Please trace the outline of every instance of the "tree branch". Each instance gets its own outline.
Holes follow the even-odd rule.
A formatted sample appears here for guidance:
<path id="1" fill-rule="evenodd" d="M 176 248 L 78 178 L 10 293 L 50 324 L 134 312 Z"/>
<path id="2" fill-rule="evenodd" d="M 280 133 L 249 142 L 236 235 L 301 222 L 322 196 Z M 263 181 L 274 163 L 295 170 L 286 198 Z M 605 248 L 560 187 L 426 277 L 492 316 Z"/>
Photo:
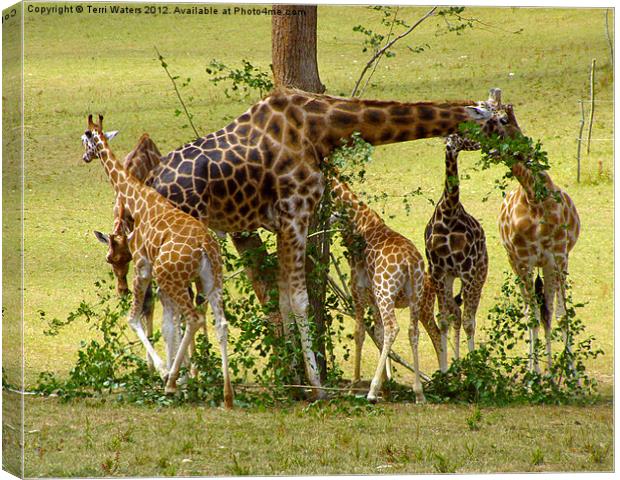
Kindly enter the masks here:
<path id="1" fill-rule="evenodd" d="M 385 54 L 385 52 L 401 39 L 408 35 L 423 22 L 428 18 L 434 14 L 438 7 L 436 6 L 430 10 L 413 25 L 407 30 L 393 39 L 383 47 L 375 52 L 375 53 L 367 63 L 361 73 L 357 81 L 351 94 L 351 97 L 355 97 L 358 92 L 359 86 L 366 73 L 378 58 Z"/>
<path id="2" fill-rule="evenodd" d="M 189 112 L 181 96 L 176 84 L 175 78 L 171 76 L 171 75 L 167 67 L 167 64 L 157 48 L 158 47 L 154 47 L 162 66 L 172 83 L 177 96 L 182 106 L 190 124 L 197 138 L 201 137 L 200 136 L 192 120 L 192 117 Z"/>

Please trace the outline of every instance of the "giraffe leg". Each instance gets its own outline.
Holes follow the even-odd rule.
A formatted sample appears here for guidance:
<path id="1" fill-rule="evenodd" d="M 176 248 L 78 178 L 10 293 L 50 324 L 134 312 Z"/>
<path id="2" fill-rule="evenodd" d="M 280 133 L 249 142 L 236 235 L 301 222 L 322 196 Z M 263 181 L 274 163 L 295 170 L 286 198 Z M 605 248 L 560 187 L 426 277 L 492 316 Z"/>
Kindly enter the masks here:
<path id="1" fill-rule="evenodd" d="M 375 339 L 377 340 L 380 352 L 382 351 L 384 343 L 384 327 L 382 319 L 379 311 L 377 307 L 373 306 L 372 310 L 373 316 L 373 324 Z M 388 367 L 389 357 L 386 360 L 385 367 L 386 367 L 382 375 L 382 382 L 386 381 L 387 379 L 391 378 L 391 366 Z"/>
<path id="2" fill-rule="evenodd" d="M 176 392 L 177 386 L 176 382 L 179 374 L 180 367 L 182 366 L 192 338 L 201 326 L 201 323 L 205 321 L 195 310 L 192 302 L 186 288 L 180 288 L 173 283 L 167 284 L 159 279 L 161 289 L 167 293 L 185 319 L 186 325 L 185 331 L 166 381 L 165 391 L 167 394 Z"/>
<path id="3" fill-rule="evenodd" d="M 394 312 L 394 306 L 386 304 L 380 307 L 384 333 L 382 347 L 379 360 L 367 397 L 370 402 L 376 402 L 377 398 L 377 392 L 380 390 L 385 372 L 385 366 L 387 358 L 396 337 L 398 333 L 399 329 Z"/>
<path id="4" fill-rule="evenodd" d="M 410 301 L 410 315 L 409 336 L 413 357 L 414 375 L 415 375 L 413 388 L 417 403 L 425 403 L 425 398 L 422 385 L 420 378 L 419 353 L 418 347 L 419 341 L 419 320 L 422 313 L 422 291 L 423 285 L 417 285 L 417 292 L 415 289 L 413 297 Z"/>
<path id="5" fill-rule="evenodd" d="M 143 344 L 148 354 L 153 360 L 154 367 L 163 379 L 166 374 L 166 370 L 160 358 L 151 343 L 143 327 L 140 316 L 143 307 L 146 290 L 151 280 L 151 266 L 145 257 L 134 255 L 135 267 L 133 286 L 133 299 L 128 320 L 129 324 Z"/>
<path id="6" fill-rule="evenodd" d="M 460 357 L 460 337 L 461 329 L 463 324 L 462 320 L 461 309 L 451 294 L 449 295 L 451 296 L 446 299 L 449 305 L 450 310 L 450 322 L 452 326 L 453 334 L 453 344 L 454 352 L 453 359 L 458 360 Z"/>
<path id="7" fill-rule="evenodd" d="M 202 323 L 202 328 L 205 341 L 208 341 L 206 315 L 207 305 L 204 300 L 206 300 L 202 281 L 199 279 L 195 281 L 195 283 L 197 289 L 195 297 L 191 287 L 188 287 L 188 292 L 194 300 L 198 313 L 204 320 Z M 195 362 L 192 360 L 196 352 L 196 346 L 195 335 L 191 340 L 188 350 L 189 352 L 189 358 L 186 359 L 185 363 L 189 365 L 189 378 L 196 378 L 198 371 Z"/>
<path id="8" fill-rule="evenodd" d="M 525 271 L 521 270 L 518 277 L 520 278 L 519 287 L 524 300 L 525 307 L 524 312 L 525 317 L 528 322 L 529 326 L 530 345 L 529 346 L 529 370 L 540 374 L 537 350 L 539 328 L 540 324 L 540 309 L 536 300 L 531 271 Z"/>
<path id="9" fill-rule="evenodd" d="M 153 293 L 152 285 L 149 281 L 149 284 L 146 290 L 144 302 L 141 314 L 144 326 L 145 326 L 147 336 L 152 339 L 153 333 L 153 320 L 155 301 Z M 154 370 L 154 363 L 152 358 L 147 351 L 146 358 L 148 370 Z"/>
<path id="10" fill-rule="evenodd" d="M 450 316 L 454 309 L 451 305 L 450 300 L 453 300 L 453 295 L 452 291 L 454 278 L 452 277 L 445 276 L 440 281 L 434 280 L 434 282 L 437 287 L 436 292 L 438 303 L 440 316 L 439 323 L 439 327 L 441 335 L 441 355 L 440 368 L 442 372 L 446 372 L 448 368 L 447 354 L 448 348 L 448 331 L 451 323 Z"/>
<path id="11" fill-rule="evenodd" d="M 176 355 L 180 341 L 180 331 L 179 326 L 175 320 L 175 306 L 167 295 L 162 291 L 160 294 L 161 301 L 163 309 L 162 322 L 162 336 L 163 336 L 166 348 L 167 360 L 167 367 L 168 371 L 171 369 L 173 361 Z"/>
<path id="12" fill-rule="evenodd" d="M 312 342 L 308 320 L 308 297 L 305 274 L 305 251 L 307 232 L 307 226 L 293 224 L 279 232 L 278 239 L 278 252 L 283 254 L 279 257 L 281 278 L 288 278 L 286 285 L 289 295 L 290 307 L 299 332 L 307 377 L 310 383 L 315 389 L 314 393 L 317 399 L 327 398 L 325 390 L 320 389 L 321 385 L 316 357 L 312 349 Z M 287 312 L 282 312 L 283 319 Z M 281 280 L 280 284 L 285 283 Z"/>
<path id="13" fill-rule="evenodd" d="M 468 281 L 463 283 L 463 320 L 464 328 L 467 338 L 469 352 L 473 351 L 475 347 L 476 313 L 479 305 L 482 289 L 482 284 L 472 281 Z"/>
<path id="14" fill-rule="evenodd" d="M 203 261 L 201 271 L 201 284 L 202 291 L 211 306 L 215 320 L 216 337 L 220 346 L 223 380 L 224 378 L 224 402 L 225 408 L 229 409 L 233 408 L 233 391 L 230 378 L 229 370 L 227 349 L 228 329 L 228 323 L 224 312 L 222 294 L 222 283 L 221 268 L 212 269 L 210 263 Z"/>
<path id="15" fill-rule="evenodd" d="M 436 294 L 436 288 L 429 274 L 424 274 L 424 281 L 423 298 L 421 310 L 420 320 L 430 337 L 434 347 L 439 367 L 441 364 L 441 343 L 440 335 L 437 328 L 434 315 L 434 309 Z"/>
<path id="16" fill-rule="evenodd" d="M 293 334 L 293 313 L 291 307 L 289 284 L 289 280 L 287 272 L 284 268 L 279 265 L 278 276 L 278 294 L 280 314 L 282 322 L 282 333 L 287 341 L 296 346 L 297 344 Z M 298 374 L 298 365 L 296 355 L 293 355 L 290 368 L 293 373 L 293 383 L 300 384 L 301 380 Z M 278 240 L 278 249 L 277 251 L 278 259 L 284 258 L 285 254 L 282 247 L 283 243 Z"/>
<path id="17" fill-rule="evenodd" d="M 567 328 L 566 321 L 565 293 L 566 277 L 568 273 L 568 258 L 565 256 L 557 259 L 557 273 L 556 277 L 558 282 L 556 290 L 557 300 L 556 318 L 558 323 L 564 325 L 562 329 L 562 335 L 567 355 L 571 355 L 571 349 L 570 345 L 569 332 Z M 569 367 L 576 375 L 576 371 L 573 363 L 571 359 Z M 582 385 L 580 379 L 578 379 L 578 385 Z"/>
<path id="18" fill-rule="evenodd" d="M 365 311 L 362 298 L 363 292 L 359 292 L 354 281 L 351 284 L 351 291 L 355 312 L 355 320 L 356 322 L 354 335 L 355 345 L 355 355 L 354 374 L 352 384 L 354 385 L 360 382 L 361 378 L 361 360 L 363 344 L 365 339 L 364 310 Z"/>
<path id="19" fill-rule="evenodd" d="M 547 366 L 547 370 L 550 371 L 552 367 L 552 345 L 551 347 L 552 322 L 554 306 L 554 302 L 559 289 L 559 277 L 554 264 L 543 268 L 543 285 L 544 303 L 541 314 L 543 327 L 545 331 L 546 348 Z"/>

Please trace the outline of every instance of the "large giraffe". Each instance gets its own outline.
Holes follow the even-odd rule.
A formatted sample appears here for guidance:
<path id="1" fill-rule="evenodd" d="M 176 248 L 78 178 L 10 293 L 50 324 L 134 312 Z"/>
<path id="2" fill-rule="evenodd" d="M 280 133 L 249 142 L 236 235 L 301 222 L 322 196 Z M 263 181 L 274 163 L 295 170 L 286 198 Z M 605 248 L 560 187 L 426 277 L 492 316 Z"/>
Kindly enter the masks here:
<path id="1" fill-rule="evenodd" d="M 109 148 L 102 126 L 103 117 L 99 115 L 99 124 L 94 124 L 91 114 L 88 118 L 88 128 L 82 137 L 85 150 L 83 161 L 88 162 L 98 156 L 117 195 L 117 221 L 121 222 L 126 211 L 133 221 L 133 229 L 129 240 L 135 266 L 133 289 L 133 301 L 129 316 L 129 322 L 151 356 L 158 371 L 166 380 L 166 392 L 175 392 L 180 367 L 194 334 L 204 322 L 204 318 L 194 307 L 187 286 L 198 279 L 211 306 L 216 320 L 216 331 L 222 355 L 222 367 L 224 378 L 224 398 L 226 407 L 232 407 L 232 389 L 228 372 L 227 349 L 227 325 L 222 302 L 222 268 L 218 242 L 198 220 L 176 208 L 167 200 L 126 171 Z M 169 299 L 186 319 L 186 330 L 171 368 L 167 372 L 145 333 L 139 320 L 145 291 L 151 280 L 151 275 L 155 278 L 163 295 Z"/>
<path id="2" fill-rule="evenodd" d="M 439 328 L 441 332 L 440 367 L 443 372 L 447 371 L 447 336 L 450 323 L 453 322 L 455 358 L 459 359 L 459 350 L 461 319 L 461 309 L 453 295 L 453 283 L 456 278 L 460 278 L 463 301 L 464 328 L 468 339 L 469 352 L 474 349 L 475 317 L 488 268 L 488 258 L 484 231 L 479 221 L 466 212 L 460 200 L 459 194 L 458 152 L 463 149 L 471 150 L 479 149 L 479 145 L 465 139 L 456 133 L 446 138 L 444 191 L 425 229 L 426 258 L 429 264 L 429 274 L 437 296 L 440 316 Z"/>
<path id="3" fill-rule="evenodd" d="M 276 233 L 277 239 L 279 305 L 285 333 L 290 332 L 292 320 L 296 321 L 300 332 L 307 376 L 320 398 L 325 396 L 320 383 L 315 355 L 312 350 L 307 317 L 308 302 L 304 266 L 308 224 L 323 191 L 325 182 L 320 166 L 334 148 L 356 131 L 370 144 L 380 145 L 451 134 L 465 121 L 483 121 L 491 114 L 482 103 L 473 101 L 408 103 L 340 98 L 286 89 L 281 89 L 265 98 L 224 128 L 170 152 L 150 174 L 148 183 L 178 207 L 215 229 L 228 232 L 253 231 L 261 227 Z"/>
<path id="4" fill-rule="evenodd" d="M 549 195 L 542 200 L 537 198 L 534 188 L 535 178 L 522 159 L 511 166 L 512 174 L 519 184 L 517 189 L 507 194 L 500 209 L 499 221 L 500 237 L 508 255 L 510 265 L 520 280 L 519 284 L 525 305 L 525 317 L 529 320 L 530 308 L 534 309 L 535 325 L 530 328 L 530 368 L 538 372 L 539 368 L 537 356 L 534 351 L 538 336 L 538 331 L 541 320 L 545 331 L 548 367 L 551 367 L 551 325 L 555 302 L 557 302 L 556 318 L 562 318 L 565 314 L 564 287 L 568 270 L 568 255 L 576 243 L 580 232 L 580 220 L 575 206 L 569 195 L 553 183 L 547 171 L 539 172 Z M 539 277 L 534 282 L 533 273 L 535 268 L 542 268 L 544 279 L 541 286 Z M 543 298 L 542 309 L 538 308 L 537 290 L 542 290 Z M 517 125 L 512 109 L 509 105 L 507 111 L 512 124 Z M 568 341 L 567 332 L 564 332 L 564 341 Z"/>
<path id="5" fill-rule="evenodd" d="M 423 258 L 412 242 L 386 225 L 379 215 L 362 202 L 343 182 L 333 179 L 330 184 L 337 216 L 344 225 L 342 236 L 348 251 L 348 258 L 351 269 L 351 289 L 355 310 L 356 324 L 354 337 L 355 341 L 355 366 L 353 383 L 359 382 L 362 346 L 365 338 L 364 315 L 366 306 L 371 305 L 374 314 L 375 334 L 381 350 L 380 357 L 367 397 L 369 401 L 376 401 L 389 353 L 399 331 L 394 308 L 410 308 L 409 338 L 412 350 L 415 379 L 413 388 L 418 402 L 425 401 L 420 377 L 418 347 L 419 334 L 418 321 L 422 320 L 438 355 L 440 347 L 439 340 L 439 331 L 432 314 L 432 299 L 430 303 L 431 315 L 422 315 L 425 297 L 423 289 L 430 287 L 425 278 Z"/>

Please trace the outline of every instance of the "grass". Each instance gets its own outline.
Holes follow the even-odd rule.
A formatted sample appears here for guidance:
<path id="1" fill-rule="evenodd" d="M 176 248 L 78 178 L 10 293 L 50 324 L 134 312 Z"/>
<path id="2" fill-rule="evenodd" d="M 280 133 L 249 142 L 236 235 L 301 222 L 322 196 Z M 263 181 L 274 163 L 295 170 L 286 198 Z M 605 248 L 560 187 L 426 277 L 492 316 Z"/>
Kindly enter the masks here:
<path id="1" fill-rule="evenodd" d="M 44 369 L 65 374 L 74 362 L 79 342 L 90 334 L 85 324 L 72 325 L 60 337 L 46 338 L 37 311 L 63 318 L 84 299 L 94 299 L 93 283 L 109 270 L 92 230 L 111 228 L 112 192 L 98 163 L 83 165 L 80 140 L 88 113 L 104 113 L 108 129 L 120 129 L 113 148 L 124 155 L 144 132 L 149 132 L 164 153 L 192 138 L 182 119 L 174 116 L 177 100 L 152 46 L 156 46 L 166 58 L 172 74 L 193 79 L 184 92 L 200 132 L 214 131 L 247 109 L 254 99 L 226 99 L 222 88 L 211 85 L 204 70 L 213 57 L 236 66 L 243 57 L 266 69 L 270 61 L 270 18 L 249 16 L 30 15 L 25 19 L 25 343 L 26 385 L 32 385 Z M 368 418 L 331 417 L 318 421 L 295 408 L 290 410 L 225 412 L 193 406 L 161 411 L 96 402 L 59 403 L 56 399 L 27 399 L 27 426 L 26 467 L 27 476 L 321 473 L 350 473 L 605 470 L 612 469 L 612 405 L 607 401 L 591 407 L 519 407 L 482 411 L 480 421 L 465 407 L 384 405 L 385 414 Z M 570 269 L 574 299 L 589 302 L 581 314 L 606 354 L 588 365 L 589 372 L 601 382 L 605 399 L 611 398 L 613 363 L 613 225 L 613 77 L 604 30 L 604 9 L 573 9 L 470 8 L 465 11 L 493 25 L 459 35 L 435 36 L 435 26 L 442 20 L 430 19 L 407 41 L 411 45 L 430 43 L 429 51 L 414 55 L 401 46 L 395 59 L 383 60 L 365 97 L 408 101 L 469 98 L 484 100 L 490 87 L 502 87 L 506 101 L 512 102 L 525 134 L 541 140 L 549 154 L 553 180 L 572 195 L 582 218 L 582 234 L 571 257 Z M 432 200 L 440 197 L 443 181 L 443 147 L 440 139 L 379 147 L 369 168 L 366 189 L 394 196 L 384 207 L 388 223 L 423 249 L 423 229 L 434 208 L 425 198 L 415 197 L 411 215 L 406 215 L 399 196 L 418 187 Z M 364 8 L 326 7 L 319 8 L 319 68 L 329 93 L 348 94 L 366 58 L 352 29 L 356 24 L 378 25 L 378 15 Z M 471 175 L 462 182 L 462 201 L 486 228 L 490 269 L 478 316 L 478 328 L 485 326 L 486 312 L 493 303 L 508 264 L 495 227 L 501 197 L 492 184 L 503 173 L 498 169 L 475 171 L 476 153 L 462 153 L 460 170 Z M 576 184 L 575 154 L 580 115 L 578 99 L 587 99 L 591 58 L 597 58 L 597 107 L 591 155 L 583 158 L 582 183 Z M 437 365 L 429 341 L 423 336 L 421 348 L 423 370 L 430 371 Z M 378 355 L 367 345 L 362 366 L 364 379 L 371 376 Z M 17 354 L 4 363 L 8 378 L 19 376 Z M 406 359 L 410 356 L 407 336 L 401 332 L 395 347 Z M 414 21 L 428 8 L 405 8 L 399 16 Z M 406 326 L 407 312 L 398 313 L 402 328 Z M 399 371 L 402 382 L 413 380 Z M 481 200 L 491 190 L 490 200 Z"/>
<path id="2" fill-rule="evenodd" d="M 63 405 L 52 399 L 28 399 L 28 409 L 35 422 L 27 421 L 27 476 L 72 476 L 91 477 L 111 474 L 121 476 L 200 475 L 291 475 L 407 473 L 439 473 L 573 471 L 602 471 L 611 469 L 613 444 L 612 412 L 608 403 L 587 407 L 518 407 L 481 409 L 478 430 L 467 428 L 471 406 L 392 404 L 375 406 L 376 415 L 331 412 L 327 414 L 300 406 L 285 409 L 225 411 L 201 406 L 187 406 L 164 410 L 87 401 Z"/>

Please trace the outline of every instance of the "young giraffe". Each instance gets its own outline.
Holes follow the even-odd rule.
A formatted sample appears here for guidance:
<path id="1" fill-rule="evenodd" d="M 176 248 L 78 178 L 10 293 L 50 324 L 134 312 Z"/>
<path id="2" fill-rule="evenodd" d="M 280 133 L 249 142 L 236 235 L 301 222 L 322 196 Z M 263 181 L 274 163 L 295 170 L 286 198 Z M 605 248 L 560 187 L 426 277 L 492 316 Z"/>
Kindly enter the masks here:
<path id="1" fill-rule="evenodd" d="M 155 362 L 155 366 L 166 381 L 166 393 L 175 392 L 179 370 L 191 340 L 200 326 L 204 323 L 204 318 L 194 307 L 187 288 L 193 280 L 200 279 L 204 294 L 211 306 L 216 320 L 216 331 L 221 350 L 224 381 L 224 398 L 227 409 L 232 407 L 232 389 L 228 371 L 227 348 L 227 324 L 222 303 L 222 271 L 218 242 L 199 221 L 177 209 L 154 190 L 146 186 L 126 171 L 109 148 L 102 126 L 103 117 L 99 115 L 99 124 L 95 124 L 89 114 L 88 127 L 82 138 L 85 149 L 83 160 L 89 163 L 95 156 L 99 158 L 116 193 L 120 208 L 118 221 L 122 221 L 123 209 L 132 217 L 134 226 L 129 241 L 135 264 L 133 291 L 134 296 L 129 316 L 130 324 Z M 155 278 L 162 292 L 176 307 L 186 319 L 186 330 L 170 371 L 166 372 L 161 361 L 143 330 L 138 315 L 143 303 L 145 290 L 151 279 L 151 275 Z"/>
<path id="2" fill-rule="evenodd" d="M 129 293 L 127 277 L 132 257 L 126 235 L 123 231 L 123 224 L 130 228 L 132 221 L 130 217 L 124 215 L 123 222 L 116 222 L 112 233 L 106 234 L 94 230 L 95 237 L 108 248 L 105 261 L 111 265 L 116 282 L 117 292 L 120 297 Z M 146 132 L 140 138 L 135 148 L 125 157 L 123 165 L 125 170 L 141 181 L 144 181 L 149 172 L 159 163 L 161 154 L 156 145 Z M 146 335 L 150 338 L 153 334 L 153 318 L 155 303 L 151 285 L 149 284 L 145 293 L 145 298 L 141 315 L 146 331 Z M 162 324 L 162 331 L 167 348 L 168 346 L 167 368 L 170 369 L 172 360 L 177 351 L 172 339 L 175 328 L 173 319 L 164 313 Z M 153 359 L 147 351 L 147 363 L 150 369 L 154 367 Z M 114 211 L 114 218 L 119 219 L 119 205 L 115 204 Z M 112 135 L 108 135 L 108 140 L 114 137 L 117 132 Z"/>
<path id="3" fill-rule="evenodd" d="M 490 114 L 483 102 L 407 103 L 340 98 L 286 89 L 282 89 L 265 98 L 223 129 L 196 140 L 168 154 L 152 172 L 149 181 L 154 188 L 178 207 L 218 230 L 228 232 L 253 231 L 262 227 L 276 233 L 279 268 L 278 284 L 280 309 L 285 335 L 290 332 L 292 320 L 297 322 L 301 338 L 306 372 L 312 386 L 321 387 L 307 319 L 308 300 L 305 275 L 305 254 L 308 225 L 325 186 L 321 165 L 333 149 L 357 130 L 364 140 L 374 145 L 380 145 L 451 134 L 463 122 L 485 120 Z M 325 391 L 316 388 L 317 396 L 324 397 Z"/>
<path id="4" fill-rule="evenodd" d="M 94 232 L 96 238 L 108 247 L 106 260 L 112 267 L 116 281 L 118 295 L 123 295 L 129 292 L 127 276 L 132 257 L 126 235 L 122 227 L 131 230 L 133 221 L 129 215 L 119 214 L 119 205 L 115 205 L 114 218 L 122 218 L 123 222 L 116 222 L 112 234 L 105 234 L 98 231 Z M 147 133 L 144 133 L 139 140 L 137 145 L 125 158 L 123 165 L 124 169 L 142 182 L 150 172 L 160 162 L 161 154 L 157 146 Z M 166 360 L 166 369 L 170 369 L 181 340 L 181 320 L 179 312 L 175 312 L 175 305 L 164 295 L 161 299 L 163 307 L 162 332 L 167 353 Z M 153 332 L 153 318 L 155 303 L 155 297 L 152 291 L 152 285 L 149 284 L 145 293 L 145 298 L 141 316 L 146 329 L 147 336 L 151 339 Z M 150 369 L 154 367 L 153 360 L 147 351 L 147 362 Z M 195 349 L 194 340 L 190 344 L 190 353 L 192 356 Z M 205 322 L 203 335 L 207 338 L 207 330 Z M 189 292 L 193 297 L 193 292 L 190 287 Z M 197 291 L 201 291 L 200 284 Z M 195 298 L 199 300 L 199 295 Z"/>
<path id="5" fill-rule="evenodd" d="M 345 226 L 343 240 L 348 252 L 348 258 L 351 269 L 351 289 L 355 310 L 356 323 L 355 334 L 355 366 L 353 383 L 359 383 L 362 346 L 365 338 L 364 318 L 365 306 L 372 305 L 375 322 L 375 334 L 381 350 L 380 357 L 367 397 L 369 401 L 376 401 L 378 392 L 381 386 L 388 356 L 399 330 L 394 309 L 410 307 L 409 337 L 413 354 L 415 377 L 413 389 L 418 402 L 425 401 L 420 377 L 418 349 L 419 332 L 417 320 L 421 319 L 434 344 L 435 350 L 439 355 L 439 331 L 432 315 L 432 299 L 431 304 L 431 315 L 422 315 L 424 298 L 425 278 L 423 258 L 412 242 L 387 226 L 379 215 L 358 199 L 345 183 L 333 179 L 331 183 L 331 192 L 338 217 Z"/>
<path id="6" fill-rule="evenodd" d="M 512 174 L 519 183 L 517 189 L 507 194 L 500 209 L 499 221 L 500 237 L 508 255 L 510 265 L 520 280 L 519 284 L 525 305 L 525 317 L 529 319 L 529 310 L 533 308 L 536 321 L 536 326 L 530 328 L 530 369 L 540 372 L 537 356 L 534 350 L 538 337 L 539 325 L 541 321 L 545 330 L 547 363 L 550 369 L 552 363 L 551 346 L 551 327 L 554 305 L 557 300 L 556 318 L 561 319 L 565 314 L 564 286 L 568 269 L 568 256 L 577 241 L 580 231 L 580 220 L 575 205 L 567 193 L 553 183 L 548 173 L 544 171 L 540 173 L 549 194 L 544 200 L 537 199 L 534 189 L 534 176 L 521 160 L 511 167 Z M 533 282 L 533 272 L 534 268 L 542 268 L 544 281 L 541 287 L 539 280 Z M 537 287 L 543 292 L 543 304 L 542 309 L 537 308 L 536 294 Z M 506 108 L 511 122 L 518 127 L 512 108 Z M 567 341 L 567 332 L 564 332 L 564 340 Z"/>
<path id="7" fill-rule="evenodd" d="M 474 350 L 475 317 L 488 268 L 488 258 L 484 230 L 477 220 L 466 212 L 459 198 L 458 154 L 459 150 L 478 150 L 480 146 L 454 133 L 446 138 L 445 159 L 445 184 L 443 194 L 434 211 L 425 229 L 426 258 L 429 264 L 429 274 L 437 296 L 440 315 L 439 327 L 441 332 L 440 367 L 443 372 L 447 371 L 447 337 L 451 318 L 453 323 L 455 358 L 459 358 L 461 315 L 460 307 L 453 295 L 453 283 L 456 278 L 460 278 L 462 287 L 464 327 L 468 340 L 469 351 Z"/>
<path id="8" fill-rule="evenodd" d="M 127 277 L 130 262 L 132 258 L 126 237 L 121 228 L 123 224 L 117 222 L 112 233 L 108 235 L 94 230 L 95 237 L 109 248 L 105 259 L 112 267 L 116 283 L 117 292 L 121 297 L 129 292 Z M 125 158 L 123 165 L 126 171 L 144 183 L 148 173 L 160 162 L 161 153 L 147 133 L 141 136 L 137 145 Z M 142 314 L 146 321 L 148 335 L 152 336 L 152 311 L 154 305 L 152 301 L 145 301 L 145 310 Z M 123 219 L 125 225 L 131 229 L 131 218 L 127 216 Z M 115 204 L 114 211 L 114 218 L 118 218 L 118 210 L 119 206 Z M 147 299 L 152 299 L 151 287 L 147 291 Z"/>

